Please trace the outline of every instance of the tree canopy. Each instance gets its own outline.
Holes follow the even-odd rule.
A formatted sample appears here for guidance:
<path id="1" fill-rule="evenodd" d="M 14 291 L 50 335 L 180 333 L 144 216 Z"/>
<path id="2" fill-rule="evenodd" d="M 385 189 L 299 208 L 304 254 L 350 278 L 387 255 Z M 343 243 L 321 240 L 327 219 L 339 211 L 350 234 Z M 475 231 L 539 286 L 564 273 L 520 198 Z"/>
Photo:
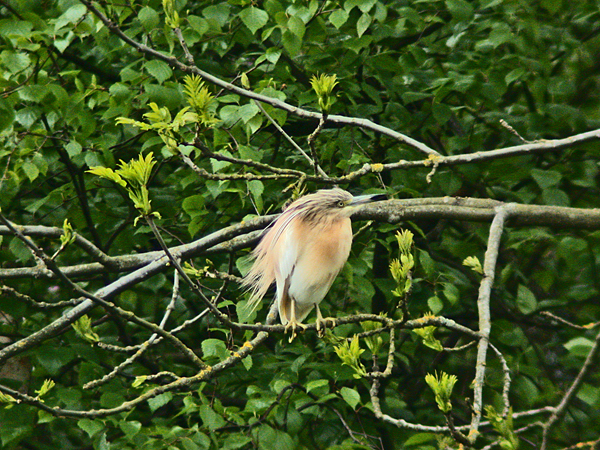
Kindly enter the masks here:
<path id="1" fill-rule="evenodd" d="M 460 0 L 229 1 L 145 0 L 1 0 L 0 11 L 0 441 L 3 448 L 48 449 L 459 449 L 591 449 L 600 447 L 600 375 L 597 370 L 600 335 L 599 235 L 600 11 L 596 1 Z M 240 281 L 251 265 L 249 254 L 263 231 L 292 198 L 334 185 L 358 193 L 385 193 L 389 199 L 363 207 L 354 213 L 354 241 L 350 258 L 321 306 L 325 316 L 337 319 L 321 340 L 311 315 L 307 331 L 290 342 L 267 299 L 258 311 L 250 311 Z"/>

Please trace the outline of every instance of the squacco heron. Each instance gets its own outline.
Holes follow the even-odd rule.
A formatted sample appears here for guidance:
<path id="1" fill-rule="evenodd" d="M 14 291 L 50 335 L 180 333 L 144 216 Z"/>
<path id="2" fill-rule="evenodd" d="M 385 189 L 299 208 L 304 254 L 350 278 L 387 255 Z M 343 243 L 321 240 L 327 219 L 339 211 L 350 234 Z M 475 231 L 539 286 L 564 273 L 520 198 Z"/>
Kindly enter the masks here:
<path id="1" fill-rule="evenodd" d="M 321 337 L 324 333 L 327 319 L 323 319 L 319 306 L 348 258 L 353 237 L 350 216 L 357 205 L 385 199 L 385 195 L 373 195 L 355 196 L 344 190 L 336 188 L 328 190 L 321 190 L 303 197 L 291 203 L 279 217 L 271 224 L 253 253 L 254 264 L 242 283 L 252 293 L 248 305 L 253 308 L 261 301 L 272 283 L 276 282 L 276 300 L 281 322 L 292 332 L 290 342 L 296 335 L 296 329 L 306 327 L 301 322 L 315 306 L 317 315 L 316 329 Z"/>

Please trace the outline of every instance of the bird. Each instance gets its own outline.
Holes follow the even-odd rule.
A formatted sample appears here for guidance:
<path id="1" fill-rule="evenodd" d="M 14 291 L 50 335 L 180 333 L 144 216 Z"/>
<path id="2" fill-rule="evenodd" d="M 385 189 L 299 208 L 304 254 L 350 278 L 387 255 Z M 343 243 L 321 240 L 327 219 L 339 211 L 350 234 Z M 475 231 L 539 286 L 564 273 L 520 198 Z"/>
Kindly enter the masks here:
<path id="1" fill-rule="evenodd" d="M 285 327 L 285 332 L 291 331 L 290 342 L 296 337 L 298 328 L 303 330 L 307 327 L 302 322 L 314 307 L 317 310 L 316 326 L 319 337 L 323 336 L 328 321 L 335 322 L 332 318 L 324 319 L 319 308 L 319 304 L 328 292 L 334 280 L 348 259 L 353 237 L 350 217 L 357 206 L 374 201 L 384 200 L 386 196 L 382 194 L 355 196 L 340 188 L 320 190 L 304 196 L 291 203 L 282 213 L 265 231 L 259 243 L 252 253 L 254 261 L 250 270 L 243 279 L 242 285 L 251 294 L 247 305 L 254 310 L 263 298 L 272 284 L 276 283 L 276 299 L 280 321 Z"/>

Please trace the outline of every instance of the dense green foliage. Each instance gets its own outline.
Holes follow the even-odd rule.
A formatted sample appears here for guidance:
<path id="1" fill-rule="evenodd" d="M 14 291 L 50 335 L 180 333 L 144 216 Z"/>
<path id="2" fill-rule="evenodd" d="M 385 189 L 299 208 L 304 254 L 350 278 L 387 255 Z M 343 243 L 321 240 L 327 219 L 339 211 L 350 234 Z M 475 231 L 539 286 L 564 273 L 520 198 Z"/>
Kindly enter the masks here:
<path id="1" fill-rule="evenodd" d="M 170 248 L 259 216 L 278 212 L 290 197 L 332 185 L 288 141 L 253 100 L 190 75 L 118 37 L 78 0 L 0 1 L 0 209 L 14 225 L 61 227 L 66 223 L 112 258 L 162 249 L 151 227 L 154 222 Z M 417 140 L 443 155 L 473 154 L 538 140 L 561 138 L 600 128 L 600 12 L 597 1 L 527 0 L 484 0 L 206 1 L 110 0 L 93 3 L 130 39 L 189 65 L 177 35 L 179 29 L 197 67 L 220 79 L 307 110 L 367 119 Z M 99 417 L 92 410 L 115 407 L 177 377 L 191 377 L 199 371 L 172 342 L 161 341 L 105 383 L 90 388 L 83 385 L 104 376 L 133 354 L 96 343 L 125 347 L 143 344 L 153 332 L 112 310 L 97 306 L 76 323 L 10 360 L 32 372 L 29 380 L 1 379 L 0 384 L 42 398 L 45 405 L 75 411 L 92 411 L 87 417 L 56 417 L 39 407 L 0 397 L 0 441 L 3 448 L 62 449 L 260 449 L 458 448 L 450 436 L 398 427 L 375 417 L 369 393 L 373 382 L 359 370 L 372 371 L 374 359 L 385 367 L 391 333 L 340 344 L 338 337 L 350 337 L 373 324 L 341 324 L 324 340 L 310 330 L 290 344 L 283 333 L 273 333 L 246 358 L 205 381 L 154 396 L 126 411 Z M 502 241 L 491 300 L 491 342 L 504 356 L 511 372 L 510 400 L 514 413 L 558 406 L 581 369 L 595 339 L 600 318 L 598 233 L 567 228 L 508 227 Z M 490 224 L 424 217 L 400 226 L 414 232 L 412 286 L 407 294 L 388 267 L 399 255 L 396 224 L 357 222 L 351 258 L 322 305 L 326 317 L 370 313 L 415 319 L 433 313 L 478 331 L 477 297 L 482 274 L 462 262 L 473 255 L 483 263 Z M 374 170 L 340 185 L 354 193 L 384 192 L 393 198 L 476 197 L 526 204 L 595 208 L 600 197 L 597 142 L 576 146 L 433 168 L 435 161 L 409 168 Z M 446 426 L 443 409 L 449 400 L 455 426 L 470 424 L 477 345 L 455 352 L 439 350 L 469 344 L 474 338 L 447 327 L 396 330 L 393 374 L 381 381 L 382 412 L 414 424 Z M 1 335 L 15 343 L 59 319 L 72 305 L 48 305 L 82 296 L 66 283 L 37 270 L 44 265 L 18 237 L 5 229 L 0 237 Z M 367 165 L 424 160 L 428 155 L 372 129 L 327 122 L 313 140 L 319 165 L 329 177 L 342 177 Z M 542 426 L 522 427 L 549 419 L 550 410 L 511 419 L 502 416 L 503 369 L 496 353 L 488 351 L 484 395 L 489 424 L 480 426 L 476 449 L 494 442 L 505 449 L 540 447 Z M 189 261 L 207 298 L 219 297 L 219 309 L 238 321 L 238 302 L 245 298 L 236 278 L 223 284 L 224 273 L 239 276 L 247 270 L 249 243 L 231 252 L 226 248 L 196 255 Z M 549 434 L 549 448 L 563 448 L 600 439 L 600 374 L 591 370 Z M 228 360 L 254 333 L 228 328 L 208 314 L 176 335 L 209 366 Z M 172 298 L 174 271 L 168 269 L 129 286 L 108 300 L 141 318 L 159 325 Z M 87 172 L 94 167 L 118 168 L 151 152 L 156 162 L 147 184 L 154 220 L 142 220 L 125 186 Z M 260 106 L 310 155 L 308 140 L 318 121 L 264 103 Z M 206 308 L 196 292 L 180 279 L 179 295 L 164 329 L 171 331 Z M 106 268 L 72 277 L 79 286 L 92 293 L 126 275 Z M 54 259 L 61 268 L 100 261 L 77 244 L 67 244 Z M 336 74 L 337 82 L 327 104 L 312 90 L 312 77 Z M 434 373 L 457 375 L 449 398 L 433 393 Z M 33 241 L 52 256 L 61 246 L 60 238 L 31 234 Z M 360 358 L 355 367 L 340 358 L 343 345 Z M 56 384 L 45 393 L 35 393 L 48 378 Z M 266 304 L 255 320 L 264 322 Z"/>

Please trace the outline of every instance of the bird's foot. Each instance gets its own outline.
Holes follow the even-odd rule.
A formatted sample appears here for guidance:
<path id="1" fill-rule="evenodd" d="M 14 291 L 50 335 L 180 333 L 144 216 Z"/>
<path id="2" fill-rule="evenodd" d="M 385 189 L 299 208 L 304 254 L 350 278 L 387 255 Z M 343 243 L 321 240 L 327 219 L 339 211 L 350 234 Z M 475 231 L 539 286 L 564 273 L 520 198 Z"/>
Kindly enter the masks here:
<path id="1" fill-rule="evenodd" d="M 316 322 L 316 327 L 317 333 L 320 338 L 324 338 L 326 330 L 328 326 L 328 323 L 330 323 L 332 328 L 336 326 L 336 319 L 331 317 L 324 318 L 322 317 L 317 317 Z"/>
<path id="2" fill-rule="evenodd" d="M 289 329 L 290 331 L 291 329 L 291 334 L 289 338 L 289 342 L 291 343 L 297 335 L 298 328 L 299 329 L 303 332 L 305 331 L 306 327 L 304 324 L 293 319 L 289 321 L 285 327 L 284 332 L 287 333 Z"/>

